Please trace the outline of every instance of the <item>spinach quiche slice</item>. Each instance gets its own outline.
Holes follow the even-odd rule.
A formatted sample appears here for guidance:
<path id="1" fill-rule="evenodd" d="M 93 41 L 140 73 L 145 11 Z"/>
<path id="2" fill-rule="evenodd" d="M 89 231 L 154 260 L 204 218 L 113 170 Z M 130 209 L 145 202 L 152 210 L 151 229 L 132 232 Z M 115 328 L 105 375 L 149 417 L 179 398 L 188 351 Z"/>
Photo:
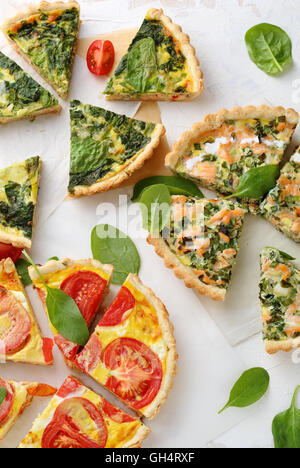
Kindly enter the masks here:
<path id="1" fill-rule="evenodd" d="M 66 99 L 69 91 L 72 69 L 76 48 L 80 22 L 80 9 L 79 5 L 76 1 L 51 3 L 44 1 L 38 5 L 30 6 L 26 11 L 18 13 L 14 18 L 6 20 L 2 26 L 2 30 L 10 43 L 22 57 L 28 61 L 36 70 L 57 92 L 64 99 Z"/>
<path id="2" fill-rule="evenodd" d="M 0 242 L 11 244 L 17 247 L 21 247 L 31 248 L 32 240 L 33 223 L 37 200 L 39 185 L 41 164 L 41 160 L 39 156 L 33 157 L 21 162 L 16 163 L 9 167 L 0 170 Z"/>
<path id="3" fill-rule="evenodd" d="M 224 301 L 230 281 L 233 267 L 239 247 L 239 239 L 243 226 L 245 210 L 238 203 L 221 199 L 199 199 L 182 196 L 173 196 L 172 198 L 170 226 L 163 229 L 159 236 L 148 236 L 148 242 L 154 246 L 157 254 L 163 258 L 167 267 L 172 269 L 177 277 L 184 280 L 187 288 L 193 288 L 203 295 L 207 295 L 218 301 Z"/>
<path id="4" fill-rule="evenodd" d="M 261 252 L 260 259 L 261 269 L 260 292 L 261 311 L 263 327 L 263 337 L 265 344 L 266 351 L 271 354 L 275 353 L 280 350 L 289 351 L 296 347 L 300 347 L 300 271 L 293 262 L 291 257 L 283 252 L 271 247 L 267 247 Z"/>
<path id="5" fill-rule="evenodd" d="M 136 170 L 141 168 L 146 160 L 152 156 L 154 149 L 158 146 L 161 137 L 166 131 L 161 124 L 148 123 L 117 114 L 101 108 L 83 104 L 78 101 L 72 101 L 70 109 L 71 125 L 71 151 L 70 176 L 68 192 L 71 198 L 102 192 L 118 186 Z"/>
<path id="6" fill-rule="evenodd" d="M 273 223 L 277 229 L 296 242 L 300 244 L 300 146 L 295 153 L 282 169 L 280 177 L 275 188 L 271 190 L 266 198 L 260 206 L 260 213 L 268 220 Z"/>
<path id="7" fill-rule="evenodd" d="M 237 107 L 230 110 L 222 110 L 215 114 L 207 115 L 203 121 L 195 124 L 191 130 L 184 133 L 179 141 L 174 144 L 172 152 L 166 156 L 166 166 L 181 176 L 191 179 L 209 189 L 214 190 L 224 195 L 229 195 L 234 193 L 241 177 L 250 169 L 267 165 L 279 165 L 290 142 L 299 118 L 298 114 L 292 109 L 287 110 L 281 107 L 272 108 L 265 106 L 256 107 L 250 106 L 245 108 Z"/>
<path id="8" fill-rule="evenodd" d="M 150 9 L 147 14 L 141 27 L 129 47 L 128 51 L 123 57 L 113 76 L 108 83 L 104 92 L 109 100 L 163 100 L 168 101 L 189 100 L 194 98 L 202 92 L 204 88 L 201 69 L 195 54 L 195 49 L 191 46 L 189 37 L 183 33 L 181 28 L 173 23 L 169 17 L 165 16 L 162 10 Z"/>
<path id="9" fill-rule="evenodd" d="M 25 72 L 12 60 L 0 52 L 0 123 L 3 124 L 13 121 L 20 120 L 26 118 L 31 118 L 43 114 L 60 112 L 61 107 L 56 99 L 45 89 Z"/>

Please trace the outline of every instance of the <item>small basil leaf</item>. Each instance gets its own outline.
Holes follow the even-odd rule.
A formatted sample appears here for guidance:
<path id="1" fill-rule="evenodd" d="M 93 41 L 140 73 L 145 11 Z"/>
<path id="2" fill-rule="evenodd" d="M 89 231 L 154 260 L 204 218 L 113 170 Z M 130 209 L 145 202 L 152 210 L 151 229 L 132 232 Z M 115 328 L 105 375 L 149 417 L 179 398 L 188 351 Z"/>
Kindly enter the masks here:
<path id="1" fill-rule="evenodd" d="M 248 30 L 245 36 L 245 40 L 249 55 L 252 61 L 262 70 L 268 74 L 273 75 L 283 72 L 287 65 L 292 62 L 292 44 L 290 39 L 284 30 L 277 26 L 267 23 L 263 23 L 255 26 Z"/>
<path id="2" fill-rule="evenodd" d="M 0 407 L 1 405 L 5 399 L 7 394 L 7 389 L 3 387 L 0 387 Z"/>
<path id="3" fill-rule="evenodd" d="M 285 258 L 289 260 L 296 260 L 296 258 L 291 256 L 291 255 L 288 254 L 283 251 L 280 250 L 273 247 L 268 247 L 266 248 L 271 248 L 276 250 Z"/>
<path id="4" fill-rule="evenodd" d="M 179 195 L 192 196 L 200 198 L 203 198 L 204 196 L 200 189 L 191 181 L 177 176 L 151 176 L 153 177 L 146 178 L 140 181 L 135 185 L 132 198 L 132 202 L 138 201 L 143 191 L 148 187 L 153 185 L 162 184 L 166 185 L 168 187 L 170 194 L 175 195 Z"/>
<path id="5" fill-rule="evenodd" d="M 300 448 L 300 410 L 296 406 L 296 398 L 300 388 L 300 385 L 295 390 L 292 401 L 291 406 L 288 410 L 281 413 L 276 416 L 273 421 L 272 426 L 272 431 L 274 440 L 274 444 L 275 448 Z"/>
<path id="6" fill-rule="evenodd" d="M 253 368 L 244 372 L 235 384 L 232 389 L 230 395 L 229 400 L 222 410 L 220 410 L 218 414 L 222 413 L 226 409 L 230 407 L 238 407 L 240 408 L 249 406 L 253 404 L 259 400 L 266 392 L 269 386 L 269 380 L 270 380 L 268 372 L 262 368 Z"/>
<path id="7" fill-rule="evenodd" d="M 129 52 L 127 60 L 127 73 L 126 78 L 127 82 L 133 86 L 138 92 L 143 93 L 146 89 L 148 81 L 152 74 L 157 71 L 157 63 L 155 43 L 152 37 L 147 37 L 136 42 Z"/>
<path id="8" fill-rule="evenodd" d="M 151 234 L 158 234 L 166 225 L 170 221 L 170 216 L 171 198 L 170 193 L 168 189 L 165 185 L 161 184 L 157 184 L 149 187 L 144 190 L 140 198 L 140 207 L 142 214 L 143 221 L 143 225 L 144 229 L 149 230 Z"/>
<path id="9" fill-rule="evenodd" d="M 56 256 L 49 258 L 48 261 L 55 260 L 55 261 L 59 261 L 59 258 Z"/>
<path id="10" fill-rule="evenodd" d="M 15 263 L 18 274 L 21 278 L 22 282 L 24 285 L 25 286 L 32 284 L 32 281 L 30 277 L 28 272 L 28 268 L 30 265 L 30 263 L 26 260 L 21 258 Z"/>
<path id="11" fill-rule="evenodd" d="M 264 166 L 258 167 L 251 169 L 244 174 L 240 179 L 235 193 L 227 197 L 227 199 L 232 197 L 243 198 L 260 199 L 274 187 L 279 176 L 280 170 L 277 165 L 266 165 Z"/>
<path id="12" fill-rule="evenodd" d="M 130 272 L 131 273 L 138 273 L 140 268 L 140 257 L 136 247 L 132 240 L 128 236 L 118 229 L 107 224 L 100 224 L 93 229 L 91 235 L 91 247 L 94 258 L 105 264 L 110 264 L 114 266 L 114 272 L 112 280 L 112 284 L 123 284 Z"/>

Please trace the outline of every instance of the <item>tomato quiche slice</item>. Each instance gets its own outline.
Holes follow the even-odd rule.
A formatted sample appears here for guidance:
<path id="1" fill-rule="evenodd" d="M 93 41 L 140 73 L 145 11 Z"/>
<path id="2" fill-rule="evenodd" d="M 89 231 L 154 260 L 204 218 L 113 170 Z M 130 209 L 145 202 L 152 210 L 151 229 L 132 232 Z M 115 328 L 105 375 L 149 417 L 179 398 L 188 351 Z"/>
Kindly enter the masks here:
<path id="1" fill-rule="evenodd" d="M 32 429 L 19 446 L 19 448 L 45 448 L 49 449 L 62 448 L 133 448 L 140 447 L 144 439 L 149 435 L 150 431 L 139 419 L 132 417 L 113 405 L 81 383 L 76 377 L 69 376 L 58 391 L 42 414 L 34 421 Z"/>
<path id="2" fill-rule="evenodd" d="M 56 99 L 45 89 L 25 72 L 12 60 L 0 52 L 0 123 L 5 124 L 9 122 L 33 117 L 44 114 L 60 112 L 61 107 Z"/>
<path id="3" fill-rule="evenodd" d="M 169 321 L 168 314 L 164 306 L 151 290 L 143 285 L 137 275 L 130 274 L 113 303 L 106 311 L 86 346 L 76 359 L 77 366 L 114 394 L 126 405 L 141 415 L 150 418 L 155 417 L 166 400 L 176 372 L 176 365 L 177 357 L 175 340 L 173 334 L 173 328 Z"/>
<path id="4" fill-rule="evenodd" d="M 33 225 L 40 179 L 41 159 L 37 156 L 28 159 L 24 161 L 15 163 L 11 166 L 4 169 L 0 169 L 0 242 L 7 243 L 20 248 L 25 247 L 30 249 L 32 244 L 32 239 Z"/>
<path id="5" fill-rule="evenodd" d="M 296 242 L 300 244 L 300 146 L 287 164 L 286 163 L 281 172 L 280 178 L 278 179 L 276 187 L 270 191 L 268 195 L 260 206 L 260 213 L 268 220 L 273 223 L 277 229 Z"/>
<path id="6" fill-rule="evenodd" d="M 99 308 L 109 288 L 113 270 L 112 265 L 104 265 L 94 259 L 80 260 L 73 261 L 69 259 L 65 259 L 61 261 L 51 260 L 39 269 L 48 286 L 52 288 L 59 288 L 74 299 L 88 326 L 92 325 Z M 72 366 L 72 364 L 80 348 L 79 346 L 60 335 L 49 320 L 54 337 L 54 341 L 62 353 L 68 365 Z M 32 266 L 28 270 L 34 285 L 47 312 L 46 301 L 46 289 Z"/>
<path id="7" fill-rule="evenodd" d="M 183 33 L 181 27 L 173 23 L 170 18 L 164 15 L 163 11 L 151 8 L 148 12 L 141 27 L 132 42 L 127 52 L 122 59 L 113 76 L 108 83 L 104 92 L 109 100 L 130 100 L 181 101 L 195 99 L 204 89 L 202 72 L 195 54 L 195 49 L 191 46 L 189 37 Z"/>
<path id="8" fill-rule="evenodd" d="M 0 441 L 2 441 L 9 431 L 14 425 L 18 418 L 31 403 L 34 396 L 46 397 L 55 394 L 57 389 L 45 384 L 34 382 L 19 382 L 12 380 L 6 380 L 0 377 L 0 390 L 6 393 L 2 403 L 0 403 Z"/>
<path id="9" fill-rule="evenodd" d="M 203 295 L 207 295 L 218 301 L 224 301 L 230 281 L 233 267 L 239 247 L 239 239 L 242 229 L 246 210 L 237 203 L 221 199 L 211 200 L 180 196 L 173 196 L 172 201 L 170 226 L 163 229 L 159 236 L 148 236 L 148 242 L 154 246 L 157 254 L 163 258 L 167 267 L 172 269 L 177 277 L 184 280 L 187 287 L 193 288 Z"/>
<path id="10" fill-rule="evenodd" d="M 35 69 L 57 92 L 65 100 L 69 92 L 73 63 L 75 55 L 80 22 L 80 8 L 78 3 L 73 0 L 69 2 L 57 2 L 51 3 L 43 1 L 38 5 L 32 5 L 26 11 L 18 13 L 15 17 L 5 21 L 1 29 L 11 44 L 21 56 L 29 62 Z"/>
<path id="11" fill-rule="evenodd" d="M 52 354 L 53 342 L 50 338 L 42 338 L 39 326 L 22 283 L 19 277 L 14 264 L 10 258 L 0 261 L 0 358 L 6 361 L 10 361 L 28 363 L 48 366 L 53 364 L 53 358 Z"/>
<path id="12" fill-rule="evenodd" d="M 237 187 L 241 176 L 252 168 L 268 165 L 279 165 L 282 160 L 285 150 L 290 142 L 299 118 L 298 114 L 292 109 L 287 110 L 281 107 L 270 108 L 265 106 L 256 107 L 250 106 L 245 108 L 237 107 L 230 110 L 222 110 L 215 114 L 207 115 L 203 121 L 195 124 L 191 130 L 184 133 L 179 141 L 174 144 L 172 152 L 166 156 L 166 166 L 181 176 L 191 179 L 205 187 L 225 195 L 233 194 Z"/>
<path id="13" fill-rule="evenodd" d="M 78 101 L 72 101 L 70 110 L 71 124 L 71 160 L 70 165 L 69 196 L 73 198 L 105 191 L 118 186 L 135 171 L 143 166 L 144 162 L 152 156 L 154 149 L 158 146 L 161 137 L 165 132 L 165 128 L 160 124 L 148 123 L 117 114 L 101 108 L 83 104 Z"/>
<path id="14" fill-rule="evenodd" d="M 263 326 L 263 337 L 265 344 L 266 351 L 271 354 L 275 353 L 280 350 L 288 351 L 300 346 L 300 271 L 296 266 L 292 260 L 293 258 L 283 252 L 271 247 L 266 247 L 261 253 L 260 259 L 261 267 L 260 294 L 261 310 Z"/>

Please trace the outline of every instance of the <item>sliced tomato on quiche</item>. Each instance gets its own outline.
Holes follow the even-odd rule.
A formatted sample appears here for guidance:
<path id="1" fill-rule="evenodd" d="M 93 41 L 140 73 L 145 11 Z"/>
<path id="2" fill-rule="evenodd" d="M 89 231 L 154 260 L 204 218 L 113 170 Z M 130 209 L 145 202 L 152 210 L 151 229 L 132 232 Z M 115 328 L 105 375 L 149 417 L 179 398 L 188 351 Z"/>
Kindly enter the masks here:
<path id="1" fill-rule="evenodd" d="M 103 385 L 129 407 L 140 414 L 149 418 L 155 417 L 166 399 L 176 372 L 176 362 L 177 358 L 175 340 L 173 334 L 173 328 L 169 321 L 168 314 L 163 304 L 155 295 L 152 290 L 145 286 L 136 275 L 130 274 L 113 303 L 106 311 L 88 342 L 76 359 L 76 363 L 79 368 Z"/>
<path id="2" fill-rule="evenodd" d="M 31 403 L 34 396 L 45 396 L 43 397 L 51 396 L 55 393 L 57 389 L 50 386 L 50 385 L 34 382 L 18 382 L 11 380 L 6 380 L 0 377 L 0 388 L 5 395 L 3 400 L 0 404 L 0 441 L 3 440 L 8 432 L 13 426 L 18 418 Z"/>
<path id="3" fill-rule="evenodd" d="M 14 264 L 10 258 L 0 261 L 0 357 L 6 361 L 11 361 L 43 365 L 48 366 L 53 364 L 53 357 L 52 353 L 53 343 L 51 339 L 42 337 L 40 329 L 22 283 L 21 282 Z"/>
<path id="4" fill-rule="evenodd" d="M 139 419 L 129 416 L 123 411 L 107 402 L 103 397 L 93 392 L 73 376 L 68 376 L 65 381 L 45 410 L 34 422 L 31 430 L 18 448 L 128 448 L 139 447 L 150 431 Z"/>
<path id="5" fill-rule="evenodd" d="M 61 261 L 51 260 L 39 269 L 49 287 L 55 288 L 59 288 L 74 299 L 89 328 L 90 327 L 109 288 L 113 270 L 112 265 L 104 265 L 97 261 L 92 259 L 74 261 L 69 259 L 65 259 Z M 69 365 L 71 365 L 81 347 L 59 334 L 50 321 L 50 326 L 54 335 L 54 340 Z M 34 285 L 37 289 L 40 297 L 46 310 L 46 298 L 47 292 L 39 277 L 33 267 L 29 267 L 29 273 Z"/>

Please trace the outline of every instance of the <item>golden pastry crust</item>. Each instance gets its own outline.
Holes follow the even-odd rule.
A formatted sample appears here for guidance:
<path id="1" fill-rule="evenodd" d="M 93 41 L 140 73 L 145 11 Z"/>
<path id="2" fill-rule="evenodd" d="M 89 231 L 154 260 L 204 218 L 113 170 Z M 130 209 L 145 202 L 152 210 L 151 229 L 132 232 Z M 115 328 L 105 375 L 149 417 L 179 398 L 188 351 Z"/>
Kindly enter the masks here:
<path id="1" fill-rule="evenodd" d="M 27 10 L 18 13 L 13 17 L 5 20 L 1 27 L 3 33 L 7 39 L 10 44 L 18 54 L 32 66 L 39 75 L 41 75 L 39 68 L 34 64 L 26 54 L 21 51 L 13 40 L 8 36 L 7 31 L 10 27 L 23 20 L 25 20 L 32 15 L 40 13 L 42 11 L 48 12 L 57 10 L 58 9 L 66 10 L 72 8 L 76 8 L 80 13 L 80 6 L 76 0 L 73 0 L 69 2 L 56 2 L 52 3 L 45 1 L 40 2 L 38 5 L 29 5 Z M 59 93 L 55 84 L 51 79 L 46 79 L 43 75 L 42 77 L 47 83 L 53 87 L 62 99 L 66 100 L 68 96 L 68 93 Z M 74 47 L 72 55 L 71 62 L 73 64 L 75 58 L 77 46 L 77 41 L 75 41 Z M 78 40 L 79 29 L 78 27 L 77 38 Z"/>
<path id="2" fill-rule="evenodd" d="M 131 176 L 133 172 L 134 172 L 142 167 L 146 161 L 152 157 L 154 151 L 158 146 L 160 142 L 161 137 L 165 134 L 165 127 L 160 124 L 156 124 L 155 130 L 152 136 L 151 135 L 151 140 L 143 150 L 124 170 L 112 177 L 106 180 L 100 181 L 90 186 L 78 186 L 74 188 L 74 193 L 68 193 L 68 199 L 72 199 L 84 196 L 89 196 L 98 193 L 107 191 L 111 189 L 117 188 L 120 184 Z"/>
<path id="3" fill-rule="evenodd" d="M 290 338 L 286 340 L 266 340 L 265 343 L 265 348 L 266 352 L 270 354 L 274 354 L 280 351 L 288 352 L 300 347 L 300 337 L 296 337 L 298 338 Z"/>
<path id="4" fill-rule="evenodd" d="M 34 112 L 27 116 L 18 116 L 10 118 L 3 118 L 5 117 L 0 118 L 0 124 L 5 124 L 16 121 L 31 119 L 45 114 L 50 114 L 60 113 L 62 109 L 60 105 L 56 105 L 46 109 L 42 109 L 38 111 Z"/>
<path id="5" fill-rule="evenodd" d="M 226 289 L 222 289 L 215 286 L 209 285 L 204 284 L 193 272 L 190 268 L 182 264 L 178 258 L 173 254 L 165 243 L 163 239 L 159 238 L 154 238 L 149 235 L 146 241 L 151 245 L 153 245 L 157 254 L 164 259 L 164 263 L 168 268 L 172 269 L 176 277 L 184 280 L 186 287 L 194 289 L 202 295 L 206 295 L 216 301 L 224 301 L 226 294 Z"/>
<path id="6" fill-rule="evenodd" d="M 295 125 L 298 123 L 299 117 L 298 113 L 293 109 L 286 109 L 280 106 L 272 108 L 264 105 L 258 107 L 250 106 L 244 108 L 240 107 L 236 107 L 230 110 L 224 109 L 221 110 L 215 114 L 207 114 L 203 121 L 194 124 L 191 130 L 184 132 L 181 137 L 173 146 L 172 151 L 166 156 L 165 165 L 174 172 L 179 159 L 186 153 L 191 144 L 192 144 L 205 133 L 219 128 L 226 120 L 236 120 L 254 118 L 263 118 L 269 120 L 275 119 L 280 116 L 285 116 L 288 122 Z M 205 188 L 205 184 L 202 184 Z"/>
<path id="7" fill-rule="evenodd" d="M 162 22 L 179 44 L 184 56 L 186 57 L 193 83 L 193 91 L 185 94 L 179 94 L 173 93 L 173 95 L 159 94 L 159 93 L 152 95 L 146 94 L 142 94 L 137 97 L 125 94 L 108 95 L 105 99 L 110 100 L 151 101 L 189 101 L 194 99 L 203 92 L 204 88 L 203 75 L 199 61 L 196 56 L 196 51 L 190 42 L 190 38 L 187 34 L 183 33 L 182 28 L 178 25 L 174 24 L 170 18 L 164 14 L 163 10 L 153 8 L 148 11 L 148 13 L 152 18 Z"/>

